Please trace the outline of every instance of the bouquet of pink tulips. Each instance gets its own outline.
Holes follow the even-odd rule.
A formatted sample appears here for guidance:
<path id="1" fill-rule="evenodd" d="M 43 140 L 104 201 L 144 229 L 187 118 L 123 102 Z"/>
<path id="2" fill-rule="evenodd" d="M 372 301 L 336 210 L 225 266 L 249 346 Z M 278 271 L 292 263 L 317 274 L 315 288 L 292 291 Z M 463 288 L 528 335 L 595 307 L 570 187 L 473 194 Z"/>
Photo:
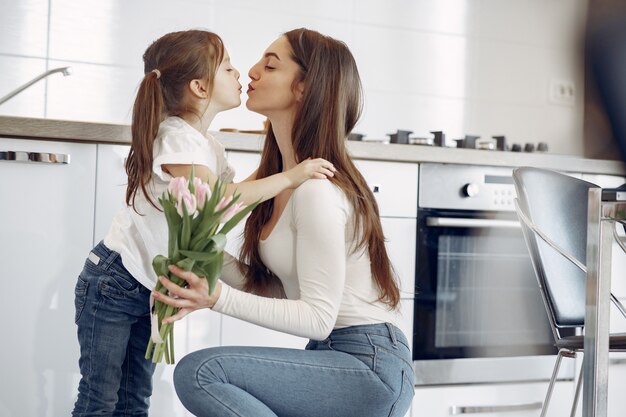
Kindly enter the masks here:
<path id="1" fill-rule="evenodd" d="M 195 177 L 193 167 L 190 178 L 176 177 L 171 180 L 167 190 L 159 200 L 167 220 L 169 236 L 168 243 L 168 256 L 158 255 L 153 259 L 153 267 L 156 274 L 165 276 L 178 285 L 186 285 L 183 280 L 170 273 L 167 266 L 174 264 L 187 271 L 192 271 L 199 276 L 207 279 L 209 286 L 209 295 L 213 292 L 223 264 L 223 253 L 226 242 L 226 234 L 254 208 L 256 204 L 246 206 L 241 202 L 237 202 L 239 195 L 225 196 L 225 186 L 218 180 L 211 191 L 208 184 Z M 164 356 L 167 364 L 174 364 L 173 323 L 163 325 L 162 320 L 176 313 L 178 309 L 151 298 L 152 332 L 146 351 L 146 357 L 156 363 L 161 362 Z M 158 280 L 155 291 L 166 293 L 167 289 Z"/>

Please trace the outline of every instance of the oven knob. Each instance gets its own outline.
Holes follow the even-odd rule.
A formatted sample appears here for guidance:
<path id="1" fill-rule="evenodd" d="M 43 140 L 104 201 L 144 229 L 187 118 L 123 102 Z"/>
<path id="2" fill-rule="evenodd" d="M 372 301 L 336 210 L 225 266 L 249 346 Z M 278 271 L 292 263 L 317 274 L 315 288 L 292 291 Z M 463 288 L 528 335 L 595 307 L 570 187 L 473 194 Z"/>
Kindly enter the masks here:
<path id="1" fill-rule="evenodd" d="M 462 192 L 464 196 L 468 197 L 472 197 L 476 196 L 479 192 L 479 187 L 477 184 L 473 183 L 469 183 L 465 185 L 464 185 L 462 189 Z"/>

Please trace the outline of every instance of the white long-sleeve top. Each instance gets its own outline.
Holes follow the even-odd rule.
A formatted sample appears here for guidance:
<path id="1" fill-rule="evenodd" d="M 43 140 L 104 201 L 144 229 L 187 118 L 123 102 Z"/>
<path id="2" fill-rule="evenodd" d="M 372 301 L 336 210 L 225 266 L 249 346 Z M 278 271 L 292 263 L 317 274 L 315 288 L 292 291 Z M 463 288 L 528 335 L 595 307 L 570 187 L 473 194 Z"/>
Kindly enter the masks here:
<path id="1" fill-rule="evenodd" d="M 227 257 L 222 274 L 222 290 L 213 310 L 275 330 L 316 340 L 324 340 L 333 329 L 356 325 L 388 322 L 397 326 L 397 313 L 380 301 L 378 287 L 371 273 L 368 250 L 353 251 L 355 244 L 352 206 L 342 191 L 328 180 L 310 180 L 294 190 L 273 230 L 266 240 L 260 241 L 259 251 L 264 264 L 281 280 L 287 299 L 262 297 L 241 291 L 243 279 L 232 257 Z"/>

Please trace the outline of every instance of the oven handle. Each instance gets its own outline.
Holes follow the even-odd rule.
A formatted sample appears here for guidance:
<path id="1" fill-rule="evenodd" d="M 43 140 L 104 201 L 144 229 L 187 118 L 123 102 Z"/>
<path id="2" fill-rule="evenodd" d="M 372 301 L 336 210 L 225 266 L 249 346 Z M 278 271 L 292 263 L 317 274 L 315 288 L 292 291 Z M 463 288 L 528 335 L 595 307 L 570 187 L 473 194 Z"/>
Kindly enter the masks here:
<path id="1" fill-rule="evenodd" d="M 466 218 L 431 217 L 430 217 L 426 218 L 426 225 L 434 227 L 445 227 L 468 228 L 505 228 L 520 229 L 521 227 L 519 221 L 513 220 L 486 219 Z"/>
<path id="2" fill-rule="evenodd" d="M 511 412 L 533 410 L 541 409 L 543 404 L 542 402 L 532 402 L 534 403 L 521 404 L 503 405 L 481 406 L 450 406 L 450 415 L 473 414 L 484 413 L 507 412 Z"/>

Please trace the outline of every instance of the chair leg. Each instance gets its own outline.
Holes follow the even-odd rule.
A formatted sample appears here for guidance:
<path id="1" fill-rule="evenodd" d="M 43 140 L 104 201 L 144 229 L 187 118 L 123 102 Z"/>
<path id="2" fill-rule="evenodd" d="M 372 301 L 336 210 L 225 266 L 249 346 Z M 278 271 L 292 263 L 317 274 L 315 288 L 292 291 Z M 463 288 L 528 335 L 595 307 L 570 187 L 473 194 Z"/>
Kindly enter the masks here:
<path id="1" fill-rule="evenodd" d="M 554 387 L 558 374 L 562 358 L 570 352 L 570 351 L 566 349 L 562 349 L 558 352 L 555 365 L 544 402 L 541 413 L 541 417 L 545 417 L 548 409 L 549 404 Z"/>
<path id="2" fill-rule="evenodd" d="M 542 409 L 541 417 L 545 417 L 547 412 L 552 393 L 554 386 L 558 373 L 560 366 L 561 361 L 563 356 L 562 355 L 563 350 L 559 350 L 556 361 L 555 365 L 546 395 Z"/>
<path id="3" fill-rule="evenodd" d="M 576 412 L 578 401 L 579 401 L 580 393 L 582 385 L 582 380 L 583 368 L 581 365 L 581 369 L 579 373 L 578 380 L 576 386 L 575 396 L 570 415 L 570 417 L 574 417 Z"/>

